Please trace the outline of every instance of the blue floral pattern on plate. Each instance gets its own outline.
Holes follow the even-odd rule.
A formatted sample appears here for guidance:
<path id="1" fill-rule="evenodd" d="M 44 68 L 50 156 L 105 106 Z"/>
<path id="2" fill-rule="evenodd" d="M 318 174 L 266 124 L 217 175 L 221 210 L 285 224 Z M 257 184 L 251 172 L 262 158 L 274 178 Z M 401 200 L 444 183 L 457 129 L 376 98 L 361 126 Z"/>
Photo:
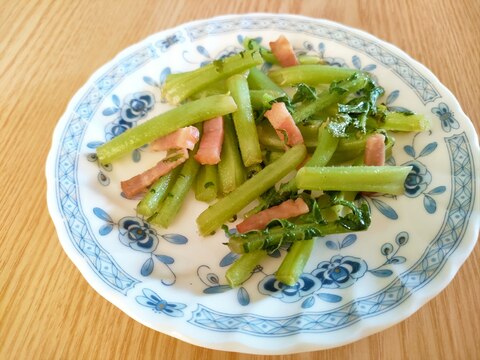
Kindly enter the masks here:
<path id="1" fill-rule="evenodd" d="M 329 22 L 301 17 L 263 14 L 225 17 L 193 23 L 151 37 L 127 50 L 97 72 L 73 99 L 58 125 L 47 164 L 48 202 L 63 247 L 85 276 L 102 295 L 146 325 L 172 335 L 190 339 L 197 343 L 226 350 L 268 353 L 288 353 L 302 350 L 289 338 L 294 335 L 313 349 L 327 348 L 359 338 L 358 332 L 350 332 L 349 327 L 356 324 L 379 330 L 403 319 L 448 283 L 444 275 L 454 273 L 473 247 L 478 231 L 478 214 L 474 211 L 478 190 L 478 144 L 472 127 L 454 99 L 433 76 L 400 51 L 366 34 Z M 152 160 L 147 152 L 124 160 L 113 168 L 100 166 L 92 150 L 108 139 L 146 120 L 154 110 L 158 113 L 169 108 L 159 100 L 161 84 L 169 73 L 194 67 L 235 50 L 243 36 L 260 36 L 264 44 L 282 33 L 291 34 L 297 49 L 307 49 L 306 42 L 336 65 L 372 70 L 387 90 L 386 106 L 406 106 L 434 117 L 432 133 L 415 136 L 399 137 L 393 161 L 415 165 L 407 181 L 406 196 L 371 200 L 381 217 L 374 216 L 373 228 L 365 233 L 320 239 L 322 251 L 315 255 L 296 286 L 288 288 L 273 281 L 272 276 L 278 258 L 272 257 L 264 267 L 257 267 L 248 282 L 235 291 L 224 287 L 223 274 L 227 265 L 236 259 L 225 252 L 220 233 L 209 239 L 199 239 L 192 221 L 199 209 L 194 203 L 181 211 L 184 220 L 173 225 L 170 235 L 162 235 L 134 213 L 132 202 L 118 196 L 118 178 L 126 177 L 131 166 L 143 165 Z M 162 283 L 162 277 L 152 265 L 175 268 L 176 280 L 170 287 Z M 429 225 L 419 238 L 414 222 L 404 221 L 410 216 Z M 207 339 L 229 331 L 230 343 L 213 343 Z M 176 232 L 190 240 L 178 247 Z M 378 219 L 395 222 L 392 227 Z M 385 242 L 387 236 L 396 241 Z"/>
<path id="2" fill-rule="evenodd" d="M 312 275 L 319 279 L 322 287 L 335 289 L 338 288 L 345 288 L 351 286 L 360 278 L 364 275 L 368 268 L 367 263 L 362 259 L 350 256 L 346 256 L 336 255 L 328 261 L 323 261 L 317 265 L 317 268 L 312 273 Z"/>
<path id="3" fill-rule="evenodd" d="M 447 104 L 443 102 L 439 102 L 438 106 L 432 108 L 431 111 L 440 119 L 442 129 L 446 132 L 451 132 L 451 131 L 459 128 L 460 126 L 458 122 L 455 118 L 453 112 L 451 112 Z"/>
<path id="4" fill-rule="evenodd" d="M 118 226 L 118 238 L 122 244 L 136 251 L 151 254 L 143 264 L 140 271 L 142 276 L 149 276 L 153 272 L 155 263 L 153 259 L 154 257 L 167 268 L 172 277 L 170 280 L 161 279 L 162 284 L 170 286 L 175 283 L 176 277 L 170 266 L 176 261 L 170 256 L 153 253 L 157 250 L 159 242 L 159 236 L 156 230 L 147 222 L 143 219 L 135 216 L 126 216 L 120 219 L 117 225 L 105 211 L 97 207 L 92 210 L 98 218 L 107 222 L 99 230 L 99 234 L 103 236 L 107 235 L 113 230 L 115 225 Z M 162 234 L 161 237 L 170 243 L 180 245 L 186 244 L 188 240 L 185 236 L 178 234 Z"/>
<path id="5" fill-rule="evenodd" d="M 141 305 L 151 308 L 154 312 L 158 313 L 162 313 L 172 317 L 183 317 L 184 315 L 182 309 L 186 308 L 186 305 L 181 303 L 170 303 L 163 299 L 153 291 L 147 288 L 142 291 L 144 296 L 137 296 L 136 301 Z"/>

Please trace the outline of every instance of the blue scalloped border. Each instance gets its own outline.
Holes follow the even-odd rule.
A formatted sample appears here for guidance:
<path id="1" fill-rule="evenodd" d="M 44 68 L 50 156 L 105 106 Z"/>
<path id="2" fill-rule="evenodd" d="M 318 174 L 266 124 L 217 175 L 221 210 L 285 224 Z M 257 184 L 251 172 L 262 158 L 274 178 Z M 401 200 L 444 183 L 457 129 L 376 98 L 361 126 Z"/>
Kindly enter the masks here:
<path id="1" fill-rule="evenodd" d="M 88 264 L 103 281 L 115 290 L 125 294 L 140 281 L 127 274 L 103 248 L 95 237 L 89 225 L 79 200 L 78 174 L 77 170 L 78 164 L 79 151 L 85 131 L 99 105 L 103 100 L 124 78 L 156 57 L 155 50 L 150 46 L 142 48 L 127 56 L 101 76 L 83 96 L 75 109 L 62 133 L 60 145 L 55 164 L 55 169 L 57 204 L 64 219 L 66 228 L 72 243 L 78 251 L 86 260 Z"/>

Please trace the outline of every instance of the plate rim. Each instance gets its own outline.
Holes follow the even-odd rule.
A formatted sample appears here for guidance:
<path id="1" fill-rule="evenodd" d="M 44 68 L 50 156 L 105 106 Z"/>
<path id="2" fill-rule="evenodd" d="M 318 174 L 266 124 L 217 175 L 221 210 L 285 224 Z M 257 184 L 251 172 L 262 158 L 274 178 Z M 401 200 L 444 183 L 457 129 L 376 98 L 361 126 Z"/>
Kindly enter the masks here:
<path id="1" fill-rule="evenodd" d="M 462 238 L 464 240 L 468 232 L 472 232 L 472 240 L 462 244 L 469 246 L 460 254 L 454 250 L 441 270 L 445 275 L 441 281 L 431 281 L 427 284 L 430 289 L 429 293 L 418 297 L 414 300 L 406 299 L 405 303 L 410 303 L 407 313 L 403 312 L 401 316 L 392 316 L 390 321 L 383 321 L 381 325 L 371 325 L 366 329 L 362 327 L 363 331 L 361 335 L 354 340 L 348 339 L 324 347 L 314 346 L 309 342 L 302 342 L 301 336 L 296 338 L 297 342 L 293 345 L 282 349 L 278 352 L 266 351 L 250 344 L 248 349 L 243 343 L 231 344 L 227 348 L 221 343 L 215 343 L 205 344 L 189 336 L 185 336 L 174 329 L 160 330 L 147 322 L 128 308 L 123 308 L 121 298 L 106 285 L 94 277 L 94 273 L 83 257 L 70 242 L 68 233 L 63 225 L 65 220 L 61 215 L 56 202 L 55 179 L 51 177 L 54 173 L 56 151 L 69 115 L 87 88 L 109 68 L 123 57 L 159 35 L 166 35 L 197 24 L 225 19 L 248 17 L 278 17 L 302 19 L 328 25 L 354 33 L 367 38 L 383 46 L 405 60 L 424 75 L 438 88 L 445 92 L 449 99 L 455 106 L 454 110 L 458 116 L 465 120 L 461 124 L 470 128 L 466 134 L 471 142 L 472 152 L 478 154 L 478 136 L 470 119 L 464 112 L 455 96 L 429 69 L 396 46 L 360 29 L 355 28 L 325 19 L 321 19 L 300 15 L 268 13 L 246 13 L 244 14 L 222 15 L 183 23 L 171 28 L 165 29 L 152 34 L 125 48 L 95 71 L 77 91 L 71 99 L 55 127 L 45 169 L 47 181 L 47 206 L 55 226 L 58 238 L 65 252 L 90 286 L 101 296 L 132 318 L 144 325 L 155 330 L 195 345 L 223 351 L 238 351 L 255 354 L 286 354 L 330 348 L 344 345 L 386 329 L 408 318 L 448 286 L 472 251 L 478 239 L 473 235 L 478 232 L 480 222 L 478 216 L 478 179 L 475 188 L 477 190 L 473 202 L 472 215 Z M 478 162 L 478 158 L 473 153 L 473 162 Z"/>

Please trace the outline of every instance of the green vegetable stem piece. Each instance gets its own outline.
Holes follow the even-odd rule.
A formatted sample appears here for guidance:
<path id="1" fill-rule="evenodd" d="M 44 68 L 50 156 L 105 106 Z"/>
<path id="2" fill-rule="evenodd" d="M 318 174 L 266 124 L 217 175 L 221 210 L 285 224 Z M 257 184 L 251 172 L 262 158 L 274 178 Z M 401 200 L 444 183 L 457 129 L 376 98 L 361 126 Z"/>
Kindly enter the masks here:
<path id="1" fill-rule="evenodd" d="M 305 166 L 326 166 L 335 152 L 340 138 L 335 137 L 328 131 L 326 127 L 321 127 L 318 133 L 318 142 L 315 151 L 310 159 Z"/>
<path id="2" fill-rule="evenodd" d="M 309 102 L 305 102 L 296 108 L 292 116 L 293 116 L 295 123 L 302 122 L 321 110 L 325 109 L 334 104 L 342 101 L 349 95 L 363 88 L 368 82 L 368 76 L 360 73 L 354 73 L 352 76 L 345 80 L 332 84 L 329 90 L 324 91 L 318 95 L 316 100 Z"/>
<path id="3" fill-rule="evenodd" d="M 199 215 L 197 222 L 201 235 L 208 235 L 215 231 L 225 222 L 232 218 L 240 211 L 279 181 L 298 166 L 302 162 L 306 155 L 306 147 L 302 144 L 291 148 L 276 161 L 268 165 L 255 176 L 249 179 L 229 194 L 212 205 Z"/>
<path id="4" fill-rule="evenodd" d="M 270 50 L 264 47 L 254 39 L 249 38 L 245 36 L 243 43 L 244 48 L 250 50 L 254 50 L 259 51 L 259 52 L 266 63 L 267 62 L 273 64 L 278 64 L 278 60 L 277 59 Z"/>
<path id="5" fill-rule="evenodd" d="M 332 190 L 343 191 L 376 192 L 398 195 L 404 193 L 404 183 L 407 176 L 413 167 L 410 166 L 340 166 L 336 167 L 304 167 L 299 170 L 295 178 L 296 184 L 299 189 L 328 191 Z"/>
<path id="6" fill-rule="evenodd" d="M 267 254 L 266 251 L 261 250 L 253 252 L 246 254 L 244 254 L 233 263 L 228 269 L 225 276 L 230 287 L 234 288 L 240 285 L 248 279 L 251 275 L 255 267 L 260 264 L 263 258 L 265 258 Z"/>
<path id="7" fill-rule="evenodd" d="M 198 173 L 196 178 L 195 191 L 195 198 L 199 201 L 210 202 L 216 199 L 218 191 L 218 174 L 216 165 L 202 165 Z"/>
<path id="8" fill-rule="evenodd" d="M 263 110 L 271 107 L 270 103 L 275 99 L 283 97 L 285 94 L 275 90 L 250 90 L 250 97 L 253 110 Z"/>
<path id="9" fill-rule="evenodd" d="M 107 164 L 116 159 L 160 137 L 168 134 L 180 128 L 195 124 L 202 121 L 234 112 L 238 108 L 232 97 L 225 95 L 215 95 L 187 103 L 157 116 L 135 127 L 131 128 L 113 139 L 97 148 L 97 154 L 99 161 L 103 164 Z"/>
<path id="10" fill-rule="evenodd" d="M 324 66 L 326 63 L 326 61 L 322 58 L 318 56 L 312 55 L 298 55 L 297 57 L 300 64 L 303 65 L 323 64 Z"/>
<path id="11" fill-rule="evenodd" d="M 281 86 L 291 86 L 302 83 L 312 86 L 316 86 L 322 84 L 329 84 L 335 81 L 343 80 L 354 74 L 356 70 L 327 65 L 315 64 L 309 64 L 307 65 L 299 65 L 287 67 L 272 71 L 268 75 L 275 83 Z"/>
<path id="12" fill-rule="evenodd" d="M 255 90 L 269 90 L 277 92 L 281 94 L 281 96 L 285 96 L 286 94 L 284 90 L 279 86 L 268 76 L 260 70 L 256 68 L 252 68 L 249 72 L 247 79 L 248 83 L 250 89 Z"/>
<path id="13" fill-rule="evenodd" d="M 332 166 L 347 162 L 354 166 L 364 166 L 364 156 L 365 144 L 360 148 L 356 149 L 354 146 L 356 141 L 361 145 L 361 139 L 344 142 L 346 143 L 342 144 L 348 147 L 338 150 L 341 146 L 339 145 L 331 160 L 328 165 Z M 385 136 L 385 159 L 389 159 L 392 155 L 392 150 L 395 143 L 395 139 L 389 134 L 382 131 L 378 131 Z M 372 134 L 367 134 L 362 137 L 366 144 L 366 138 Z M 338 144 L 340 144 L 345 139 L 341 139 Z M 353 146 L 347 151 L 351 144 Z"/>
<path id="14" fill-rule="evenodd" d="M 340 138 L 339 141 L 337 149 L 338 151 L 351 152 L 355 152 L 359 150 L 362 151 L 364 150 L 366 143 L 367 136 L 362 136 L 358 138 Z"/>
<path id="15" fill-rule="evenodd" d="M 247 81 L 244 76 L 238 74 L 227 79 L 227 85 L 230 92 L 237 105 L 237 109 L 233 114 L 233 119 L 237 136 L 239 142 L 240 150 L 243 162 L 246 167 L 262 162 L 261 150 L 251 104 L 249 90 Z"/>
<path id="16" fill-rule="evenodd" d="M 358 204 L 339 196 L 343 193 L 333 192 L 324 194 L 322 201 L 311 203 L 311 212 L 290 221 L 278 219 L 271 221 L 264 230 L 254 230 L 243 234 L 237 233 L 229 237 L 228 246 L 232 252 L 241 254 L 259 250 L 273 251 L 284 245 L 334 234 L 366 230 L 371 224 L 370 208 L 364 200 Z M 304 247 L 300 246 L 297 250 L 297 257 L 305 257 L 302 262 L 306 261 L 309 255 L 308 246 Z M 292 259 L 292 263 L 286 265 L 289 270 L 295 269 L 296 274 L 299 270 Z M 305 264 L 298 264 L 299 269 Z M 337 207 L 344 208 L 340 211 Z"/>
<path id="17" fill-rule="evenodd" d="M 247 168 L 246 169 L 246 173 L 247 179 L 248 179 L 254 176 L 263 169 L 263 166 L 260 164 L 255 164 Z M 263 155 L 262 158 L 263 160 Z"/>
<path id="18" fill-rule="evenodd" d="M 188 99 L 193 100 L 215 95 L 224 94 L 228 93 L 228 88 L 227 90 L 226 84 L 224 80 L 221 80 L 206 87 L 200 91 L 191 95 Z"/>
<path id="19" fill-rule="evenodd" d="M 172 187 L 177 178 L 179 172 L 182 166 L 182 165 L 176 167 L 171 171 L 158 179 L 150 188 L 141 201 L 137 204 L 137 212 L 141 215 L 148 217 L 152 216 L 157 210 L 162 202 L 165 198 Z"/>
<path id="20" fill-rule="evenodd" d="M 363 165 L 364 149 L 365 151 L 366 140 L 370 133 L 368 133 L 358 138 L 339 138 L 338 145 L 327 166 L 333 166 L 352 161 L 355 161 L 359 165 Z M 395 139 L 389 134 L 385 134 L 386 136 L 385 158 L 387 159 L 392 156 L 392 148 L 395 143 Z"/>
<path id="21" fill-rule="evenodd" d="M 314 244 L 314 238 L 309 240 L 301 241 L 294 242 L 289 249 L 287 254 L 275 274 L 276 279 L 281 282 L 290 286 L 296 285 L 295 284 L 302 273 L 307 262 L 311 254 Z M 242 257 L 247 255 L 245 253 Z"/>
<path id="22" fill-rule="evenodd" d="M 313 246 L 313 240 L 308 240 L 306 241 L 296 242 L 292 244 L 287 254 L 275 275 L 277 280 L 288 285 L 292 286 L 296 283 L 304 268 L 310 256 Z M 325 126 L 322 126 L 318 132 L 318 143 L 314 153 L 305 166 L 326 166 L 330 160 L 337 147 L 339 139 L 332 136 Z M 296 181 L 294 186 L 297 186 Z"/>
<path id="23" fill-rule="evenodd" d="M 183 203 L 185 198 L 193 183 L 199 169 L 200 165 L 191 154 L 189 158 L 184 164 L 178 176 L 177 180 L 173 186 L 171 192 L 169 192 L 162 205 L 156 214 L 150 220 L 151 223 L 166 228 L 170 225 L 179 211 Z"/>
<path id="24" fill-rule="evenodd" d="M 224 119 L 224 141 L 222 147 L 221 160 L 218 166 L 219 189 L 224 195 L 229 193 L 242 184 L 246 179 L 246 171 L 241 158 L 238 142 L 234 127 L 233 122 L 230 116 L 226 116 Z"/>
<path id="25" fill-rule="evenodd" d="M 284 154 L 284 151 L 280 151 L 272 150 L 274 151 L 267 150 L 262 153 L 263 155 L 263 161 L 265 165 L 267 165 L 275 161 L 279 158 Z"/>
<path id="26" fill-rule="evenodd" d="M 398 112 L 387 112 L 382 122 L 380 122 L 379 126 L 386 130 L 398 131 L 413 132 L 419 132 L 429 130 L 431 127 L 431 121 L 422 114 L 414 114 Z"/>
<path id="27" fill-rule="evenodd" d="M 361 212 L 362 211 L 352 212 L 352 208 L 354 208 L 354 200 L 356 196 L 357 192 L 338 192 L 335 196 L 335 201 L 340 204 L 331 206 L 332 202 L 331 198 L 328 194 L 324 194 L 317 199 L 317 203 L 320 207 L 322 221 L 329 222 L 336 222 L 341 221 L 342 217 L 353 218 L 357 218 L 358 224 L 356 230 L 363 230 L 369 226 L 369 211 Z M 275 275 L 278 280 L 288 285 L 292 286 L 297 282 L 299 277 L 303 272 L 305 266 L 311 254 L 314 244 L 313 243 L 314 239 L 296 242 L 291 245 L 287 253 Z M 327 158 L 323 160 L 328 162 Z M 347 204 L 351 206 L 344 206 Z"/>
<path id="28" fill-rule="evenodd" d="M 338 222 L 332 222 L 327 224 L 311 223 L 288 226 L 287 227 L 279 226 L 271 227 L 261 231 L 251 231 L 244 234 L 236 234 L 230 237 L 228 242 L 228 246 L 231 251 L 235 253 L 242 254 L 260 250 L 272 251 L 285 244 L 312 239 L 316 237 L 323 237 L 330 234 L 334 234 L 343 233 L 351 231 L 343 226 Z"/>
<path id="29" fill-rule="evenodd" d="M 192 95 L 199 92 L 220 80 L 225 79 L 233 75 L 242 73 L 251 68 L 264 62 L 258 51 L 248 50 L 241 53 L 220 60 L 216 60 L 209 64 L 190 72 L 173 76 L 169 75 L 166 80 L 162 88 L 162 94 L 170 104 L 177 105 Z"/>
<path id="30" fill-rule="evenodd" d="M 245 219 L 252 215 L 269 208 L 280 204 L 285 201 L 289 199 L 296 199 L 298 196 L 298 190 L 295 185 L 294 178 L 289 181 L 280 185 L 278 189 L 275 187 L 271 188 L 261 196 L 258 200 L 258 204 L 247 212 L 245 214 Z"/>

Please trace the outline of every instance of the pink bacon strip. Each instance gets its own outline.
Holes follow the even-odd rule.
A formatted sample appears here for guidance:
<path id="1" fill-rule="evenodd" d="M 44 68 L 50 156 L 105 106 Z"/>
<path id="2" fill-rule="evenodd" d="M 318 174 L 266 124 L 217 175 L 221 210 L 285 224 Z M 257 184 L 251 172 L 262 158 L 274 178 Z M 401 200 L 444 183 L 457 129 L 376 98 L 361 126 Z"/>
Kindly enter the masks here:
<path id="1" fill-rule="evenodd" d="M 194 126 L 190 126 L 181 128 L 169 134 L 159 138 L 153 141 L 150 146 L 152 150 L 157 151 L 164 151 L 172 149 L 179 149 L 184 148 L 192 150 L 199 139 L 199 130 Z"/>
<path id="2" fill-rule="evenodd" d="M 157 179 L 166 174 L 188 159 L 188 149 L 179 149 L 160 161 L 153 167 L 140 174 L 137 175 L 125 181 L 121 181 L 121 187 L 124 194 L 128 199 L 132 199 L 135 196 L 147 190 L 148 186 L 152 185 Z"/>
<path id="3" fill-rule="evenodd" d="M 376 133 L 372 135 L 367 138 L 366 143 L 364 157 L 364 164 L 368 166 L 381 166 L 385 165 L 385 135 Z"/>
<path id="4" fill-rule="evenodd" d="M 296 65 L 300 64 L 295 54 L 292 46 L 286 37 L 281 34 L 278 39 L 274 42 L 270 42 L 270 47 L 272 52 L 278 60 L 282 67 L 287 67 Z"/>
<path id="5" fill-rule="evenodd" d="M 385 165 L 385 135 L 376 133 L 372 135 L 367 138 L 365 147 L 364 158 L 364 164 L 367 166 L 381 166 Z M 362 192 L 363 195 L 368 196 L 373 196 L 377 193 L 368 192 Z"/>
<path id="6" fill-rule="evenodd" d="M 281 140 L 285 142 L 285 133 L 287 136 L 287 140 L 286 145 L 293 146 L 299 144 L 304 143 L 303 137 L 299 129 L 296 125 L 291 115 L 283 102 L 279 102 L 273 104 L 271 109 L 265 112 L 264 116 L 267 118 L 276 131 Z"/>
<path id="7" fill-rule="evenodd" d="M 238 232 L 243 233 L 253 230 L 262 230 L 267 226 L 269 222 L 275 219 L 286 219 L 298 216 L 309 212 L 308 206 L 301 197 L 294 200 L 287 200 L 276 206 L 266 209 L 247 218 L 236 226 Z"/>
<path id="8" fill-rule="evenodd" d="M 224 132 L 223 119 L 221 116 L 205 121 L 203 125 L 203 132 L 202 137 L 200 141 L 199 148 L 197 152 L 194 157 L 200 164 L 205 165 L 214 165 L 220 163 L 220 157 L 223 143 L 224 139 Z"/>

